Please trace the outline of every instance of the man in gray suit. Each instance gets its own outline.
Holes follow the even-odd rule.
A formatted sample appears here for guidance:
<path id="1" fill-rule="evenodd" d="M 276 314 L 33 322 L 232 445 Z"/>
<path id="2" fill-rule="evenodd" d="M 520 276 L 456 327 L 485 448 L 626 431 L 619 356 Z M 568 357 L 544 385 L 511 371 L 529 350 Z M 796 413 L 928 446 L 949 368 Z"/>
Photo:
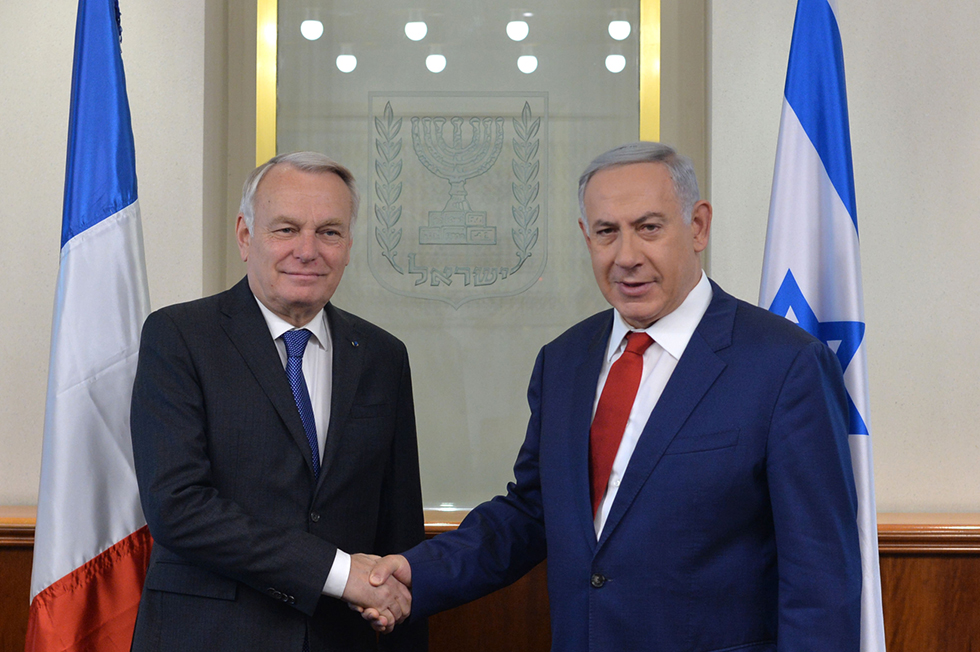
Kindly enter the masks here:
<path id="1" fill-rule="evenodd" d="M 307 152 L 276 157 L 255 170 L 246 182 L 235 232 L 247 277 L 224 293 L 156 311 L 145 322 L 132 404 L 133 448 L 143 510 L 155 541 L 134 633 L 133 650 L 219 651 L 425 649 L 425 624 L 379 638 L 347 604 L 378 609 L 388 630 L 408 613 L 411 595 L 395 581 L 376 588 L 366 582 L 373 556 L 404 551 L 424 538 L 413 400 L 407 351 L 402 343 L 377 327 L 329 304 L 349 261 L 358 196 L 351 172 L 324 156 Z"/>

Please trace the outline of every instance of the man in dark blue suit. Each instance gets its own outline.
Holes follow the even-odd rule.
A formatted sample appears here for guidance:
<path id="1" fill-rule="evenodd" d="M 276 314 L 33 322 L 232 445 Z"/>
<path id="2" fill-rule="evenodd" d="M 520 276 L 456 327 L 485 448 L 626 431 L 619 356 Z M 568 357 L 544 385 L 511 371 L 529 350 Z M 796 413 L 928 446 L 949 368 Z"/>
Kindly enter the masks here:
<path id="1" fill-rule="evenodd" d="M 278 156 L 257 168 L 246 182 L 235 234 L 248 274 L 234 288 L 214 296 L 165 308 L 150 315 L 143 328 L 131 413 L 134 457 L 141 502 L 154 543 L 132 642 L 133 652 L 214 652 L 424 650 L 427 642 L 424 622 L 381 639 L 346 604 L 373 605 L 385 616 L 383 630 L 407 612 L 410 595 L 398 582 L 372 588 L 368 581 L 372 556 L 402 551 L 425 539 L 409 359 L 403 343 L 381 329 L 329 303 L 349 261 L 358 196 L 351 171 L 318 153 L 303 152 Z"/>
<path id="2" fill-rule="evenodd" d="M 692 162 L 659 143 L 634 143 L 603 154 L 590 164 L 580 181 L 581 226 L 599 288 L 613 309 L 580 322 L 540 351 L 528 390 L 531 418 L 507 493 L 475 508 L 457 529 L 377 564 L 370 580 L 382 583 L 391 573 L 413 587 L 413 619 L 466 602 L 511 583 L 547 557 L 553 649 L 564 651 L 858 651 L 861 579 L 855 492 L 846 433 L 847 402 L 840 368 L 833 352 L 792 323 L 728 295 L 702 273 L 700 257 L 708 242 L 713 209 L 699 197 Z"/>

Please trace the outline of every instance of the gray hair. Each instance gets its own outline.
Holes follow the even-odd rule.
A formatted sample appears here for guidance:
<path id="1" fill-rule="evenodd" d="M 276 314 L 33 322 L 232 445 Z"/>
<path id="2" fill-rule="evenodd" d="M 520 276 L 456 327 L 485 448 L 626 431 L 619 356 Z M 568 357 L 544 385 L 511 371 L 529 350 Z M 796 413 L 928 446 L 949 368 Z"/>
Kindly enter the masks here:
<path id="1" fill-rule="evenodd" d="M 587 185 L 595 173 L 608 168 L 644 162 L 663 163 L 668 169 L 685 223 L 690 223 L 694 206 L 700 198 L 696 174 L 691 159 L 678 153 L 670 146 L 656 142 L 640 141 L 617 147 L 600 155 L 593 160 L 582 174 L 579 181 L 578 195 L 581 218 L 588 230 L 588 222 L 585 211 L 584 198 Z"/>
<path id="2" fill-rule="evenodd" d="M 343 180 L 351 195 L 351 205 L 350 226 L 353 227 L 357 216 L 360 200 L 354 177 L 350 170 L 321 153 L 306 151 L 278 155 L 253 170 L 244 183 L 240 212 L 250 233 L 253 229 L 254 223 L 255 196 L 260 182 L 266 173 L 275 166 L 281 164 L 288 165 L 300 171 L 319 174 L 334 173 Z"/>

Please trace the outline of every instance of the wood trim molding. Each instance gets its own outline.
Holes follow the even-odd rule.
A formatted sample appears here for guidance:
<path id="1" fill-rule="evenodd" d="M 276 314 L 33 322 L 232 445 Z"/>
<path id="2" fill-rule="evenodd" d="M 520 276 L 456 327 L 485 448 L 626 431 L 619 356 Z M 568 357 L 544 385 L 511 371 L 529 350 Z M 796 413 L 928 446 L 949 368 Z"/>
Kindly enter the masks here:
<path id="1" fill-rule="evenodd" d="M 468 510 L 443 510 L 425 509 L 424 514 L 426 538 L 430 539 L 439 534 L 457 529 L 459 525 L 468 513 Z"/>
<path id="2" fill-rule="evenodd" d="M 953 514 L 923 513 L 878 513 L 878 526 L 879 553 L 894 554 L 936 553 L 941 554 L 980 554 L 980 514 L 974 513 Z"/>
<path id="3" fill-rule="evenodd" d="M 33 547 L 36 518 L 36 508 L 32 506 L 0 506 L 0 547 Z"/>
<path id="4" fill-rule="evenodd" d="M 917 554 L 926 553 L 951 555 L 970 554 L 980 554 L 980 513 L 878 513 L 879 554 Z M 32 506 L 0 506 L 0 547 L 33 547 L 36 509 Z M 465 511 L 446 512 L 437 510 L 425 510 L 426 538 L 455 529 L 466 515 Z"/>

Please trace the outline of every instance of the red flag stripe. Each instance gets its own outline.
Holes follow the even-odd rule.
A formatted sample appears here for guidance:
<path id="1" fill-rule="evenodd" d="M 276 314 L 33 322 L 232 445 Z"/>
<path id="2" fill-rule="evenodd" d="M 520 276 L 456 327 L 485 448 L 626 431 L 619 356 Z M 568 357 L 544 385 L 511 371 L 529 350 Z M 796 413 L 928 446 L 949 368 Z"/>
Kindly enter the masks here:
<path id="1" fill-rule="evenodd" d="M 84 652 L 95 650 L 102 652 L 126 652 L 130 649 L 137 611 L 152 547 L 152 539 L 146 525 L 40 592 L 31 603 L 25 652 Z"/>

